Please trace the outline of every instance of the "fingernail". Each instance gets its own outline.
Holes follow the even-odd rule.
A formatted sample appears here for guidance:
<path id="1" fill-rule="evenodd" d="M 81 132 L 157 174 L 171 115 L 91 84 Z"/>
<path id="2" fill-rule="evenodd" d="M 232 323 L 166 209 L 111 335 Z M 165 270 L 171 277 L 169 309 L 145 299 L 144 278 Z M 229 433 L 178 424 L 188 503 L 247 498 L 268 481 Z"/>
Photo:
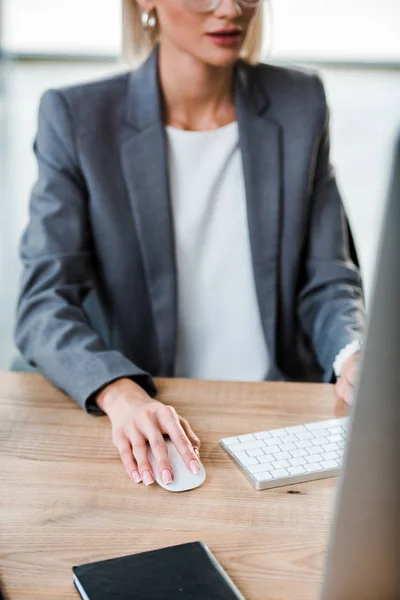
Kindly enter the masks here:
<path id="1" fill-rule="evenodd" d="M 196 474 L 200 472 L 200 466 L 197 460 L 191 460 L 189 464 L 190 469 L 193 474 Z"/>
<path id="2" fill-rule="evenodd" d="M 134 480 L 136 483 L 140 483 L 142 480 L 140 475 L 138 471 L 133 471 L 132 474 L 132 476 Z"/>
<path id="3" fill-rule="evenodd" d="M 164 484 L 168 484 L 172 482 L 172 476 L 169 470 L 168 469 L 164 469 L 162 472 L 162 480 Z"/>
<path id="4" fill-rule="evenodd" d="M 154 481 L 154 480 L 150 472 L 148 471 L 144 471 L 143 476 L 143 481 L 146 486 L 151 485 Z"/>

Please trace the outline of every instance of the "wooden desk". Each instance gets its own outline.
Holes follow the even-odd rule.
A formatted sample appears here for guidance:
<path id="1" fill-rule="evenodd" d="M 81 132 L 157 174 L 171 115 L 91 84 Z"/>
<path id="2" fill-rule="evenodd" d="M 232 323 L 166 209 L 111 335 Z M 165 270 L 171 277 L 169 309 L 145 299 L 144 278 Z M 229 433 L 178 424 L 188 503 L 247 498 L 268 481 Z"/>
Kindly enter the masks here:
<path id="1" fill-rule="evenodd" d="M 175 406 L 188 419 L 202 440 L 202 458 L 207 471 L 207 480 L 200 489 L 182 494 L 172 494 L 155 485 L 147 488 L 133 484 L 127 477 L 111 443 L 108 419 L 88 416 L 68 398 L 38 374 L 0 374 L 0 572 L 11 600 L 77 599 L 72 582 L 71 565 L 197 540 L 206 542 L 248 600 L 312 600 L 317 598 L 336 482 L 332 479 L 256 492 L 217 443 L 220 438 L 236 434 L 330 418 L 344 415 L 344 405 L 336 402 L 332 385 L 264 383 L 251 384 L 204 382 L 185 380 L 159 380 L 160 399 Z"/>

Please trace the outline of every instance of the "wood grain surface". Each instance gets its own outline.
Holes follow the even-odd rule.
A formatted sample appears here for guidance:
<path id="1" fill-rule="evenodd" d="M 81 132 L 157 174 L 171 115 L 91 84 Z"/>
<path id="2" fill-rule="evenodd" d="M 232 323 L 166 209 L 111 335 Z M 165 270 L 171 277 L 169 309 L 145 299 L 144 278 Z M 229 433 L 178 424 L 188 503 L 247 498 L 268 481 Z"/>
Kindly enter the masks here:
<path id="1" fill-rule="evenodd" d="M 206 542 L 247 600 L 317 600 L 332 510 L 336 478 L 256 492 L 217 442 L 222 437 L 345 415 L 344 405 L 336 401 L 332 386 L 319 384 L 204 382 L 180 379 L 158 380 L 159 399 L 176 407 L 190 422 L 202 441 L 201 456 L 207 472 L 206 484 L 196 490 L 174 495 L 155 485 L 148 488 L 128 480 L 111 441 L 108 418 L 87 415 L 70 399 L 37 374 L 0 373 L 0 575 L 11 600 L 78 599 L 72 583 L 72 565 L 197 540 Z"/>

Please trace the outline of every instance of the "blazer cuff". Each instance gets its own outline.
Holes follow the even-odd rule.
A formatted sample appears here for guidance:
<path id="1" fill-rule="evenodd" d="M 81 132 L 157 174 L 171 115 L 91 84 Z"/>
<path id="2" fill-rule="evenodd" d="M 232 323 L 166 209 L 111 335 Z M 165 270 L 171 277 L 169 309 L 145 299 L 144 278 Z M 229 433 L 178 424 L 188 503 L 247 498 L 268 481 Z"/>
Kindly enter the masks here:
<path id="1" fill-rule="evenodd" d="M 74 354 L 68 365 L 66 358 L 61 370 L 59 358 L 56 368 L 51 369 L 52 365 L 47 363 L 42 371 L 46 377 L 70 396 L 86 411 L 99 415 L 103 414 L 97 406 L 93 406 L 95 394 L 104 387 L 112 382 L 122 378 L 129 378 L 141 385 L 152 397 L 156 394 L 156 387 L 150 374 L 139 367 L 120 352 L 115 350 L 108 350 L 104 352 L 92 352 L 80 357 L 78 353 Z M 58 374 L 56 378 L 53 373 Z"/>
<path id="2" fill-rule="evenodd" d="M 364 337 L 360 332 L 354 332 L 354 335 L 350 339 L 344 340 L 340 346 L 335 350 L 329 362 L 329 367 L 325 371 L 323 379 L 324 383 L 334 383 L 338 377 L 337 373 L 337 369 L 344 361 L 339 365 L 339 360 L 344 352 L 351 348 L 352 352 L 346 356 L 344 360 L 349 356 L 354 353 L 358 351 L 362 346 L 363 341 Z"/>
<path id="3" fill-rule="evenodd" d="M 346 361 L 349 358 L 360 351 L 362 347 L 362 343 L 358 340 L 354 340 L 345 346 L 336 356 L 335 360 L 333 364 L 333 369 L 335 374 L 337 378 L 340 376 L 343 365 Z"/>

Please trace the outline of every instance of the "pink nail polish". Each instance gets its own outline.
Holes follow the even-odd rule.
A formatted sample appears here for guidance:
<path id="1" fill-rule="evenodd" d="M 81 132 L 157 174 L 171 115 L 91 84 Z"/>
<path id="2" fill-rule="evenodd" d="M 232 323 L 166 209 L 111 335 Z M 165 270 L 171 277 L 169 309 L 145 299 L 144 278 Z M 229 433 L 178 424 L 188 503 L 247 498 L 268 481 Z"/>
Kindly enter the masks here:
<path id="1" fill-rule="evenodd" d="M 162 472 L 162 481 L 164 484 L 168 484 L 172 482 L 172 476 L 169 470 L 168 469 L 164 469 Z"/>
<path id="2" fill-rule="evenodd" d="M 146 486 L 150 485 L 154 483 L 154 480 L 150 472 L 148 471 L 144 471 L 143 476 L 143 481 Z"/>
<path id="3" fill-rule="evenodd" d="M 133 471 L 132 474 L 132 476 L 134 480 L 136 483 L 140 483 L 142 480 L 138 471 Z"/>
<path id="4" fill-rule="evenodd" d="M 193 474 L 196 474 L 200 472 L 200 466 L 197 460 L 191 460 L 189 464 L 190 469 Z"/>

